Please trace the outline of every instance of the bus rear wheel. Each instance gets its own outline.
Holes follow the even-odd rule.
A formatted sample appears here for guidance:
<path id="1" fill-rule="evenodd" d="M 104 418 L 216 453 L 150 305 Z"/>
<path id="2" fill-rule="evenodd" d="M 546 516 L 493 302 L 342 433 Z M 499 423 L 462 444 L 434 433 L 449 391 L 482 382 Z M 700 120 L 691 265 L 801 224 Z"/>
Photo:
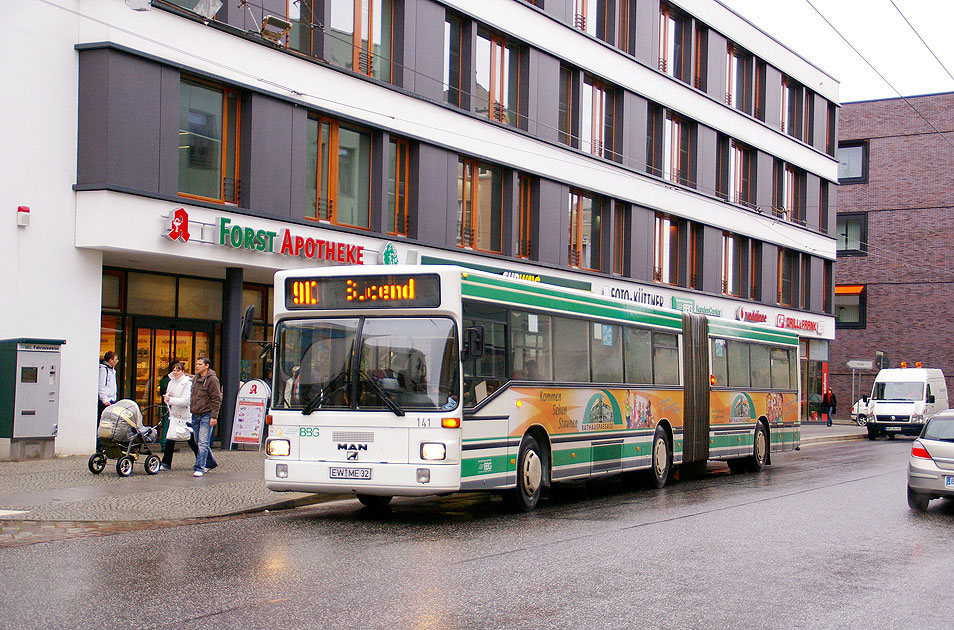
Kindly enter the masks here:
<path id="1" fill-rule="evenodd" d="M 651 466 L 649 473 L 649 480 L 652 486 L 656 488 L 661 488 L 665 486 L 669 477 L 672 464 L 671 450 L 668 437 L 666 432 L 662 427 L 657 426 L 654 434 L 652 451 Z"/>
<path id="2" fill-rule="evenodd" d="M 528 435 L 523 438 L 520 448 L 517 463 L 517 487 L 504 493 L 504 501 L 511 510 L 526 512 L 534 510 L 540 497 L 543 484 L 545 469 L 545 464 L 539 445 L 533 436 Z"/>

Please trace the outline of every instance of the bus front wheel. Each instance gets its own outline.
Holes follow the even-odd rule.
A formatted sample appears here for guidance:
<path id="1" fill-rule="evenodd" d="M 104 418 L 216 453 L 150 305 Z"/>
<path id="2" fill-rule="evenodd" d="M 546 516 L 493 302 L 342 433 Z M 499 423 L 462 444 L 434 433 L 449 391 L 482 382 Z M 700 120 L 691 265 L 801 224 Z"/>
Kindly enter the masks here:
<path id="1" fill-rule="evenodd" d="M 534 436 L 526 435 L 522 441 L 517 460 L 517 487 L 504 493 L 504 499 L 508 507 L 515 511 L 532 511 L 536 506 L 539 500 L 543 483 L 545 468 L 545 462 L 541 454 L 540 448 Z"/>
<path id="2" fill-rule="evenodd" d="M 649 480 L 653 487 L 657 488 L 661 488 L 665 486 L 668 480 L 672 463 L 671 449 L 666 431 L 662 427 L 657 426 L 654 434 L 653 441 L 651 465 Z"/>
<path id="3" fill-rule="evenodd" d="M 372 510 L 379 511 L 386 509 L 392 498 L 391 496 L 384 496 L 361 494 L 356 495 L 360 503 Z"/>

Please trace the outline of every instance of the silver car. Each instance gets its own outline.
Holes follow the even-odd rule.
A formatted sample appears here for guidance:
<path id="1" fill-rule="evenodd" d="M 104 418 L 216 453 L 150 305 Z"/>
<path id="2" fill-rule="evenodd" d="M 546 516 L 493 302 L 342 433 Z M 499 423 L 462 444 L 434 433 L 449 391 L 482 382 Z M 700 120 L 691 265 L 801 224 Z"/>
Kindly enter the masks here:
<path id="1" fill-rule="evenodd" d="M 917 439 L 913 442 L 909 462 L 907 480 L 907 498 L 909 507 L 914 510 L 925 511 L 930 500 L 941 497 L 954 497 L 954 408 L 939 413 L 928 421 Z"/>

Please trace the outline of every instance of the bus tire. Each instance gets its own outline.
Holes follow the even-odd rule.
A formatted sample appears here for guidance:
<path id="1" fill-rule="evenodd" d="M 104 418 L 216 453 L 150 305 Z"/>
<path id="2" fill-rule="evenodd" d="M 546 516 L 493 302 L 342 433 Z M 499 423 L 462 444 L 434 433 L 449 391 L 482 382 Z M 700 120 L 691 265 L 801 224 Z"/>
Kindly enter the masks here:
<path id="1" fill-rule="evenodd" d="M 672 458 L 671 449 L 667 433 L 661 426 L 657 426 L 653 438 L 651 465 L 649 472 L 649 481 L 652 486 L 658 489 L 664 487 L 668 481 L 671 472 L 672 464 Z"/>
<path id="2" fill-rule="evenodd" d="M 356 495 L 360 503 L 372 510 L 378 511 L 386 509 L 393 498 L 390 496 L 385 496 L 361 494 L 360 493 Z"/>
<path id="3" fill-rule="evenodd" d="M 522 440 L 517 461 L 517 485 L 515 489 L 506 491 L 503 496 L 506 504 L 511 510 L 519 512 L 529 512 L 535 508 L 539 500 L 543 486 L 546 463 L 542 456 L 539 445 L 534 437 L 527 434 Z"/>
<path id="4" fill-rule="evenodd" d="M 763 470 L 767 462 L 769 450 L 769 436 L 764 424 L 760 421 L 756 426 L 753 443 L 753 455 L 747 459 L 747 468 L 752 472 L 759 472 Z"/>

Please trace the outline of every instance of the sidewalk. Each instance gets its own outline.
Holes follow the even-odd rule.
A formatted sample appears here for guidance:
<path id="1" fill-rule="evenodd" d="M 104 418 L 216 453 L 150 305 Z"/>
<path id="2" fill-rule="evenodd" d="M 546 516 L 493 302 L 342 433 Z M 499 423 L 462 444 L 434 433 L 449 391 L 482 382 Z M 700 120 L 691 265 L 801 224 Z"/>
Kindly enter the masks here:
<path id="1" fill-rule="evenodd" d="M 123 479 L 117 475 L 114 460 L 110 460 L 102 474 L 94 475 L 87 469 L 87 456 L 78 456 L 19 462 L 0 462 L 0 520 L 83 522 L 172 521 L 225 516 L 296 507 L 351 496 L 298 493 L 276 493 L 266 489 L 263 480 L 264 453 L 256 451 L 213 451 L 220 467 L 200 478 L 192 477 L 192 453 L 187 450 L 176 453 L 172 470 L 153 476 L 145 474 L 141 458 L 135 465 L 132 476 Z M 801 447 L 837 441 L 867 438 L 867 430 L 845 419 L 830 427 L 820 424 L 801 425 Z"/>
<path id="2" fill-rule="evenodd" d="M 0 519 L 40 521 L 169 521 L 231 515 L 294 507 L 328 500 L 334 496 L 299 493 L 277 493 L 266 489 L 263 479 L 264 451 L 213 451 L 219 465 L 215 470 L 199 478 L 193 477 L 193 455 L 188 449 L 180 450 L 175 455 L 172 469 L 153 476 L 144 472 L 142 456 L 136 463 L 131 477 L 118 477 L 114 460 L 109 460 L 104 471 L 96 476 L 88 470 L 86 455 L 17 462 L 0 462 Z"/>

